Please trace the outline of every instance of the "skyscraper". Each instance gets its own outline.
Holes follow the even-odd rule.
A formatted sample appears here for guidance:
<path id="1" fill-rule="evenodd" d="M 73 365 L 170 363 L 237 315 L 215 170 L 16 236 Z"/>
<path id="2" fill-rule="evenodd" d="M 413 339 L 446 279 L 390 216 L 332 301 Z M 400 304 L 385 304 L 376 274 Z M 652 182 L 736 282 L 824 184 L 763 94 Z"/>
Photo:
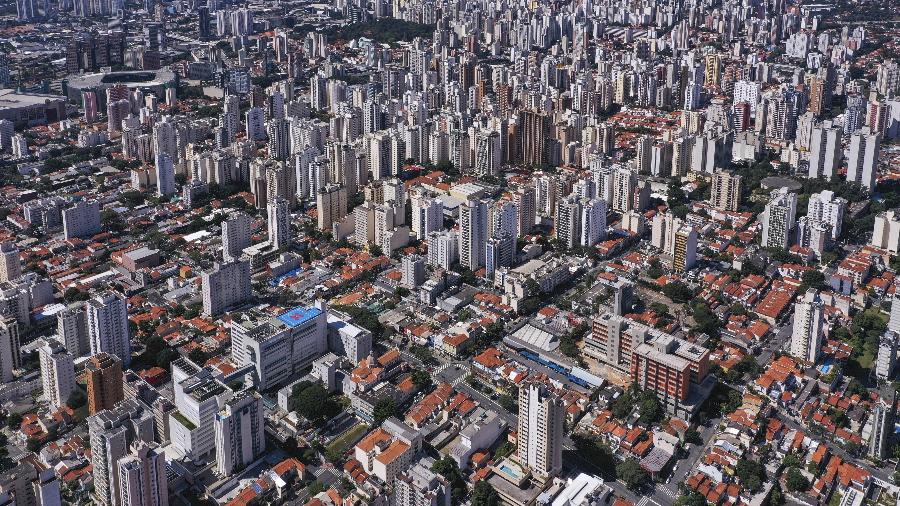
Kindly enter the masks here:
<path id="1" fill-rule="evenodd" d="M 49 405 L 51 413 L 55 412 L 64 405 L 73 391 L 76 387 L 75 374 L 73 357 L 60 342 L 50 338 L 38 349 L 43 390 Z"/>
<path id="2" fill-rule="evenodd" d="M 244 468 L 260 457 L 265 450 L 264 412 L 261 399 L 255 392 L 244 391 L 225 403 L 223 407 L 215 416 L 214 422 L 215 434 L 217 472 L 222 476 L 230 476 L 235 472 Z"/>
<path id="3" fill-rule="evenodd" d="M 251 280 L 251 266 L 249 260 L 235 260 L 230 262 L 216 263 L 212 270 L 204 271 L 201 275 L 203 307 L 203 314 L 209 316 L 216 316 L 245 302 L 252 297 Z"/>
<path id="4" fill-rule="evenodd" d="M 290 216 L 289 204 L 287 200 L 277 196 L 268 206 L 268 228 L 269 242 L 272 247 L 279 250 L 290 247 L 291 243 Z"/>
<path id="5" fill-rule="evenodd" d="M 831 226 L 831 238 L 835 240 L 840 236 L 842 230 L 843 216 L 847 207 L 847 201 L 840 197 L 836 197 L 832 191 L 824 190 L 822 192 L 814 194 L 809 199 L 807 215 L 808 220 L 814 222 L 825 223 Z"/>
<path id="6" fill-rule="evenodd" d="M 57 313 L 57 336 L 69 352 L 76 358 L 88 353 L 90 349 L 88 337 L 88 333 L 85 306 L 83 302 L 78 302 Z"/>
<path id="7" fill-rule="evenodd" d="M 521 151 L 523 163 L 530 166 L 539 167 L 547 161 L 545 148 L 547 131 L 549 127 L 549 118 L 544 114 L 533 111 L 521 111 Z"/>
<path id="8" fill-rule="evenodd" d="M 428 194 L 425 195 L 417 194 L 411 198 L 412 212 L 412 218 L 411 229 L 421 241 L 428 236 L 431 232 L 438 231 L 443 228 L 443 205 L 441 201 L 432 195 Z"/>
<path id="9" fill-rule="evenodd" d="M 121 505 L 138 506 L 168 506 L 168 487 L 164 452 L 156 443 L 139 440 L 132 444 L 131 454 L 119 459 L 117 468 Z"/>
<path id="10" fill-rule="evenodd" d="M 116 404 L 124 398 L 122 374 L 122 361 L 116 356 L 106 353 L 101 353 L 91 357 L 85 364 L 85 375 L 86 379 L 89 414 L 93 415 L 103 410 L 113 409 Z"/>
<path id="11" fill-rule="evenodd" d="M 519 391 L 518 439 L 518 460 L 521 465 L 530 469 L 535 478 L 544 483 L 562 470 L 562 456 L 563 434 L 565 419 L 565 408 L 561 399 L 542 384 L 530 383 L 521 387 Z"/>
<path id="12" fill-rule="evenodd" d="M 815 364 L 824 336 L 824 304 L 815 288 L 810 288 L 795 305 L 794 323 L 791 341 L 791 355 L 798 359 L 811 364 Z"/>
<path id="13" fill-rule="evenodd" d="M 762 216 L 763 223 L 762 242 L 762 247 L 776 247 L 786 249 L 790 246 L 792 232 L 795 225 L 797 195 L 791 192 L 785 187 L 771 192 L 770 201 L 766 206 Z"/>
<path id="14" fill-rule="evenodd" d="M 513 201 L 516 205 L 518 213 L 518 222 L 517 237 L 523 237 L 530 233 L 535 224 L 536 216 L 536 205 L 535 190 L 533 186 L 524 186 L 517 189 L 512 195 Z"/>
<path id="15" fill-rule="evenodd" d="M 613 199 L 611 206 L 613 210 L 622 213 L 632 210 L 634 206 L 634 192 L 637 187 L 637 179 L 634 172 L 624 167 L 620 167 L 614 172 L 613 189 Z"/>
<path id="16" fill-rule="evenodd" d="M 91 354 L 96 355 L 103 352 L 116 355 L 126 368 L 131 362 L 131 348 L 127 309 L 127 302 L 124 296 L 114 291 L 104 291 L 86 302 L 88 334 Z"/>
<path id="17" fill-rule="evenodd" d="M 695 229 L 689 225 L 683 225 L 675 231 L 674 237 L 673 270 L 678 273 L 692 269 L 696 263 L 697 233 Z"/>
<path id="18" fill-rule="evenodd" d="M 871 191 L 875 189 L 880 146 L 882 137 L 880 133 L 873 133 L 866 127 L 857 132 L 852 134 L 848 157 L 848 164 L 847 181 L 859 183 Z"/>
<path id="19" fill-rule="evenodd" d="M 460 215 L 459 221 L 460 227 L 459 246 L 460 264 L 473 272 L 484 266 L 485 241 L 487 237 L 488 217 L 488 202 L 477 200 L 470 200 L 458 206 Z"/>
<path id="20" fill-rule="evenodd" d="M 100 207 L 98 201 L 93 201 L 81 200 L 62 211 L 62 217 L 65 239 L 90 237 L 97 233 L 101 230 L 101 224 Z"/>
<path id="21" fill-rule="evenodd" d="M 883 459 L 886 457 L 891 444 L 891 437 L 894 431 L 896 412 L 897 394 L 895 390 L 888 403 L 884 398 L 878 400 L 873 409 L 871 417 L 872 421 L 868 452 L 869 456 L 875 459 Z"/>

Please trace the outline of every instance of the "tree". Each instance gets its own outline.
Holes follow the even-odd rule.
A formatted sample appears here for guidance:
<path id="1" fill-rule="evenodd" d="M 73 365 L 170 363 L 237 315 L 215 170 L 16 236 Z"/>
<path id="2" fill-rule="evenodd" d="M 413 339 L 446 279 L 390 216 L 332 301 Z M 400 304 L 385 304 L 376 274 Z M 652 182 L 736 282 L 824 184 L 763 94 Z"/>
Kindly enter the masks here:
<path id="1" fill-rule="evenodd" d="M 504 394 L 500 396 L 498 400 L 498 404 L 504 409 L 510 412 L 516 412 L 516 403 L 514 399 L 509 395 Z"/>
<path id="2" fill-rule="evenodd" d="M 66 401 L 66 405 L 71 409 L 76 410 L 82 407 L 87 404 L 87 398 L 84 392 L 79 388 L 75 388 L 72 393 Z"/>
<path id="3" fill-rule="evenodd" d="M 753 493 L 758 492 L 761 488 L 766 479 L 765 468 L 758 462 L 741 458 L 738 462 L 735 468 L 735 474 L 740 480 L 743 487 Z"/>
<path id="4" fill-rule="evenodd" d="M 685 284 L 679 281 L 668 282 L 662 288 L 662 293 L 672 300 L 677 303 L 685 303 L 689 301 L 693 298 L 693 291 Z"/>
<path id="5" fill-rule="evenodd" d="M 17 430 L 20 428 L 23 420 L 23 416 L 19 413 L 11 413 L 7 418 L 7 425 L 10 429 Z"/>
<path id="6" fill-rule="evenodd" d="M 636 459 L 629 458 L 616 466 L 616 472 L 618 479 L 625 483 L 626 487 L 633 491 L 639 491 L 650 483 L 650 476 L 640 465 Z"/>
<path id="7" fill-rule="evenodd" d="M 314 425 L 318 427 L 323 426 L 325 422 L 340 412 L 341 408 L 334 400 L 330 399 L 328 393 L 321 384 L 304 381 L 294 386 L 288 405 L 290 410 L 295 411 L 308 420 Z"/>
<path id="8" fill-rule="evenodd" d="M 789 491 L 794 492 L 804 492 L 809 489 L 810 484 L 807 478 L 795 467 L 792 467 L 787 470 L 785 483 Z"/>
<path id="9" fill-rule="evenodd" d="M 385 420 L 395 415 L 396 413 L 396 405 L 393 399 L 388 397 L 380 400 L 375 404 L 373 412 L 374 422 L 376 425 L 380 425 Z"/>
<path id="10" fill-rule="evenodd" d="M 474 486 L 471 498 L 471 506 L 499 506 L 500 502 L 499 496 L 495 489 L 485 480 L 478 480 Z"/>
<path id="11" fill-rule="evenodd" d="M 422 392 L 430 390 L 433 385 L 433 381 L 431 377 L 427 372 L 421 370 L 417 370 L 412 373 L 411 378 L 417 390 Z"/>
<path id="12" fill-rule="evenodd" d="M 707 500 L 701 494 L 694 490 L 690 490 L 689 492 L 678 497 L 675 502 L 675 506 L 707 506 Z"/>
<path id="13" fill-rule="evenodd" d="M 467 484 L 455 460 L 448 456 L 446 456 L 441 459 L 434 462 L 432 466 L 432 471 L 439 474 L 445 478 L 450 485 L 451 489 L 452 502 L 455 505 L 462 503 L 465 499 L 467 491 Z"/>
<path id="14" fill-rule="evenodd" d="M 583 457 L 586 461 L 595 465 L 597 470 L 604 474 L 604 479 L 615 479 L 616 470 L 615 459 L 611 450 L 604 441 L 594 434 L 576 433 L 571 436 L 578 455 Z"/>
<path id="15" fill-rule="evenodd" d="M 702 444 L 701 436 L 699 432 L 693 429 L 691 429 L 685 432 L 685 442 L 692 444 Z"/>
<path id="16" fill-rule="evenodd" d="M 777 481 L 772 488 L 770 492 L 766 506 L 780 506 L 786 503 L 785 502 L 784 495 L 779 483 Z"/>
<path id="17" fill-rule="evenodd" d="M 804 293 L 807 288 L 813 288 L 817 290 L 822 290 L 825 286 L 825 276 L 821 271 L 815 270 L 807 270 L 802 276 L 802 284 L 798 293 Z"/>

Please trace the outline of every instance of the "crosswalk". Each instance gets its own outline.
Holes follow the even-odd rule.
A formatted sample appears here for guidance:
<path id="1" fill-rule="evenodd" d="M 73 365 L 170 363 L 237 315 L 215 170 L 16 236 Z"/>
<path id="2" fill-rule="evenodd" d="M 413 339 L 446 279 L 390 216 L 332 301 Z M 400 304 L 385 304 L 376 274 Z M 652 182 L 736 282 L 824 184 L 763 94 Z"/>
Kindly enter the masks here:
<path id="1" fill-rule="evenodd" d="M 676 490 L 672 490 L 669 486 L 662 486 L 657 489 L 662 492 L 667 496 L 673 499 L 677 498 L 678 494 Z"/>
<path id="2" fill-rule="evenodd" d="M 321 478 L 325 474 L 330 474 L 336 478 L 340 478 L 341 475 L 332 467 L 327 467 L 321 466 L 323 467 L 317 467 L 313 472 L 313 473 L 317 479 Z"/>

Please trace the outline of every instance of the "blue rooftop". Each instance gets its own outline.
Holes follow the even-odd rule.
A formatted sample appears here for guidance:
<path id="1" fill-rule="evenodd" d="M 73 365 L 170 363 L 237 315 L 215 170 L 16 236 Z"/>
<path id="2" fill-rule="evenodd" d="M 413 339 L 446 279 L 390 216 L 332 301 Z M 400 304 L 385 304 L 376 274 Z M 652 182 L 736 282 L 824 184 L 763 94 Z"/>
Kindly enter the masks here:
<path id="1" fill-rule="evenodd" d="M 310 308 L 296 307 L 278 316 L 277 319 L 292 328 L 303 324 L 322 314 L 322 311 L 314 307 Z"/>

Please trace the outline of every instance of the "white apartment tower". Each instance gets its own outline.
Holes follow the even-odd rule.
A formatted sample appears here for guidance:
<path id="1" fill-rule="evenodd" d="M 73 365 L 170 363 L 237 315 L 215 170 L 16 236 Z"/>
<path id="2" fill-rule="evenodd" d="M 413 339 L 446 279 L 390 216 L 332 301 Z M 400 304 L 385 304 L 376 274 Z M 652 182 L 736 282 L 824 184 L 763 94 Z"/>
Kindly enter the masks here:
<path id="1" fill-rule="evenodd" d="M 460 229 L 459 234 L 459 250 L 460 264 L 474 272 L 484 265 L 485 242 L 487 238 L 488 216 L 488 201 L 470 200 L 460 205 L 459 216 Z"/>
<path id="2" fill-rule="evenodd" d="M 222 263 L 216 263 L 212 270 L 201 273 L 203 309 L 203 314 L 209 316 L 216 316 L 252 298 L 251 279 L 251 268 L 250 261 L 245 259 Z"/>
<path id="3" fill-rule="evenodd" d="M 797 200 L 797 195 L 791 192 L 786 188 L 781 188 L 772 192 L 768 203 L 762 216 L 763 221 L 762 242 L 762 247 L 777 247 L 786 249 L 790 246 L 791 238 L 795 223 Z"/>
<path id="4" fill-rule="evenodd" d="M 822 178 L 829 179 L 833 178 L 840 166 L 842 153 L 841 146 L 841 140 L 843 133 L 841 127 L 831 127 L 819 126 L 812 129 L 810 140 L 810 157 L 808 175 L 809 178 Z"/>
<path id="5" fill-rule="evenodd" d="M 104 352 L 115 355 L 123 362 L 123 367 L 127 367 L 130 363 L 131 357 L 130 332 L 129 333 L 127 301 L 123 295 L 113 291 L 106 291 L 97 295 L 86 302 L 88 335 L 91 355 L 95 355 Z"/>
<path id="6" fill-rule="evenodd" d="M 44 396 L 48 402 L 51 413 L 55 412 L 65 405 L 69 397 L 76 386 L 74 363 L 72 356 L 60 342 L 50 338 L 38 350 Z"/>
<path id="7" fill-rule="evenodd" d="M 22 270 L 20 254 L 17 245 L 12 241 L 5 241 L 0 244 L 0 282 L 15 280 L 22 276 Z"/>
<path id="8" fill-rule="evenodd" d="M 14 380 L 13 372 L 20 367 L 20 342 L 18 322 L 15 317 L 0 318 L 0 379 L 5 384 Z"/>
<path id="9" fill-rule="evenodd" d="M 221 238 L 222 242 L 223 258 L 226 262 L 238 259 L 241 255 L 244 249 L 251 245 L 251 235 L 250 233 L 252 221 L 250 217 L 244 213 L 239 212 L 231 215 L 227 220 L 222 223 Z"/>
<path id="10" fill-rule="evenodd" d="M 291 242 L 290 217 L 289 202 L 281 197 L 276 197 L 268 206 L 268 230 L 269 242 L 272 247 L 279 250 L 290 247 Z"/>
<path id="11" fill-rule="evenodd" d="M 847 181 L 859 183 L 871 191 L 875 189 L 880 146 L 882 136 L 879 132 L 873 133 L 867 126 L 861 130 L 852 134 L 848 157 L 848 164 Z"/>
<path id="12" fill-rule="evenodd" d="M 121 504 L 132 506 L 168 506 L 168 486 L 166 470 L 165 455 L 161 448 L 155 443 L 149 443 L 142 441 L 137 441 L 132 447 L 132 454 L 119 460 L 118 464 Z"/>
<path id="13" fill-rule="evenodd" d="M 433 232 L 443 229 L 443 205 L 441 201 L 433 196 L 428 194 L 424 195 L 420 193 L 411 198 L 412 212 L 412 220 L 411 229 L 418 239 L 423 239 Z"/>
<path id="14" fill-rule="evenodd" d="M 791 341 L 791 355 L 800 360 L 811 364 L 815 364 L 824 336 L 824 304 L 819 295 L 817 290 L 810 288 L 795 305 L 794 323 Z"/>
<path id="15" fill-rule="evenodd" d="M 814 222 L 825 223 L 831 226 L 831 239 L 836 240 L 840 235 L 842 230 L 843 216 L 847 207 L 847 201 L 840 197 L 836 197 L 832 191 L 824 190 L 822 192 L 814 194 L 809 199 L 807 216 L 808 220 Z"/>
<path id="16" fill-rule="evenodd" d="M 157 191 L 157 195 L 161 197 L 166 197 L 175 193 L 175 178 L 174 163 L 172 157 L 165 153 L 157 153 L 155 157 Z"/>
<path id="17" fill-rule="evenodd" d="M 542 385 L 531 383 L 521 387 L 519 393 L 518 440 L 518 460 L 521 465 L 530 469 L 536 478 L 543 482 L 559 473 L 562 469 L 562 451 L 565 416 L 565 408 L 561 398 Z"/>
<path id="18" fill-rule="evenodd" d="M 216 451 L 216 469 L 219 475 L 227 477 L 249 465 L 261 456 L 265 449 L 264 412 L 260 396 L 253 392 L 245 391 L 225 403 L 223 407 L 216 415 L 214 420 Z"/>

